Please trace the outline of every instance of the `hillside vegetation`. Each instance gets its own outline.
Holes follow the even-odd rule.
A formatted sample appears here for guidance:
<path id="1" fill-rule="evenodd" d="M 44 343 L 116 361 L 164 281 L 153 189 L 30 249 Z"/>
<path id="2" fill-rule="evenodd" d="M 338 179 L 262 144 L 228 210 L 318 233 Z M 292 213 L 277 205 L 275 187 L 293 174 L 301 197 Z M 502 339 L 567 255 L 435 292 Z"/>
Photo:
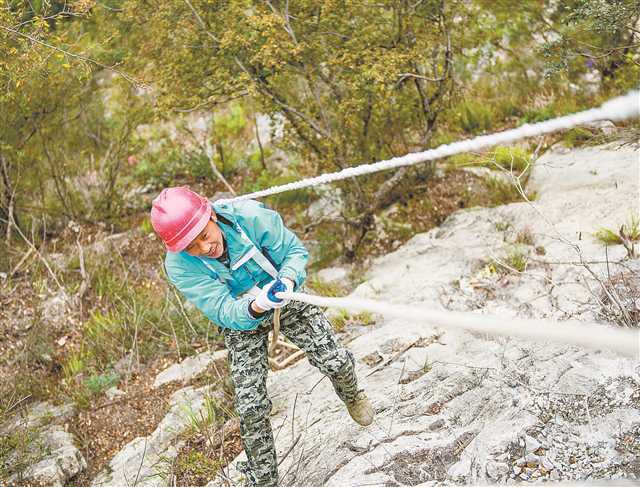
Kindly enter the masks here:
<path id="1" fill-rule="evenodd" d="M 565 2 L 482 0 L 297 1 L 123 0 L 30 1 L 6 0 L 0 8 L 0 426 L 38 402 L 73 405 L 73 412 L 61 414 L 88 464 L 69 485 L 87 485 L 119 449 L 134 438 L 150 434 L 169 409 L 177 384 L 151 387 L 158 371 L 195 353 L 222 349 L 219 331 L 167 284 L 162 266 L 163 249 L 147 219 L 152 198 L 166 185 L 187 185 L 212 197 L 223 192 L 239 194 L 537 121 L 592 107 L 636 87 L 640 78 L 640 4 L 634 0 L 580 0 Z M 349 265 L 349 282 L 356 285 L 373 258 L 396 249 L 415 235 L 440 225 L 455 210 L 477 206 L 490 207 L 537 196 L 526 188 L 533 162 L 556 141 L 569 148 L 638 138 L 638 123 L 631 121 L 613 131 L 584 126 L 569 132 L 342 182 L 329 188 L 284 193 L 267 199 L 312 251 L 310 286 L 323 294 L 343 295 L 351 290 L 323 282 L 313 272 L 331 265 Z M 184 485 L 200 485 L 239 451 L 237 431 L 214 441 L 206 435 L 232 420 L 231 395 L 223 362 L 193 383 L 217 391 L 205 425 L 196 417 L 185 435 L 187 450 L 176 467 Z M 34 440 L 55 415 L 43 415 L 25 431 L 0 428 L 0 483 L 16 478 L 47 449 Z M 626 226 L 604 221 L 598 237 L 603 245 L 633 246 L 638 237 L 638 215 L 630 214 Z M 371 321 L 371 316 L 337 316 L 336 327 Z M 511 263 L 517 271 L 526 265 L 516 254 Z"/>

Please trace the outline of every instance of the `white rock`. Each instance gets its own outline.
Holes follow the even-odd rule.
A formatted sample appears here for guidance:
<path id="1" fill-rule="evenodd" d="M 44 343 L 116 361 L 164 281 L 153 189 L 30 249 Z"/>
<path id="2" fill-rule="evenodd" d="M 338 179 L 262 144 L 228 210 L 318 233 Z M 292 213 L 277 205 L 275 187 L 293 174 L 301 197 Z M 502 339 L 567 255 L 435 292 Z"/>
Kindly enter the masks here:
<path id="1" fill-rule="evenodd" d="M 528 435 L 526 435 L 524 439 L 525 441 L 525 452 L 528 453 L 532 453 L 542 446 L 541 445 L 537 440 L 532 437 Z"/>
<path id="2" fill-rule="evenodd" d="M 378 413 L 374 424 L 365 430 L 352 422 L 329 382 L 304 360 L 269 376 L 268 386 L 273 406 L 272 419 L 279 456 L 290 449 L 296 437 L 288 431 L 305 432 L 280 467 L 282 485 L 317 487 L 399 484 L 398 472 L 409 472 L 402 485 L 418 485 L 430 480 L 420 478 L 421 472 L 445 471 L 443 484 L 486 484 L 490 475 L 500 474 L 492 464 L 495 452 L 506 452 L 534 426 L 549 432 L 550 455 L 564 433 L 576 438 L 579 444 L 612 443 L 621 430 L 615 428 L 616 421 L 625 429 L 640 419 L 640 412 L 627 405 L 597 418 L 597 431 L 592 433 L 582 416 L 543 423 L 535 412 L 555 400 L 564 412 L 579 403 L 570 393 L 588 395 L 609 378 L 634 376 L 636 363 L 607 352 L 581 350 L 558 343 L 543 343 L 492 337 L 448 328 L 429 321 L 382 318 L 347 345 L 357 359 L 360 386 L 365 389 Z M 552 264 L 577 260 L 575 243 L 586 261 L 602 261 L 604 249 L 589 236 L 608 221 L 623 222 L 628 218 L 629 202 L 638 198 L 638 153 L 628 149 L 613 151 L 592 148 L 568 151 L 563 155 L 551 150 L 538 160 L 529 183 L 539 196 L 532 204 L 522 202 L 489 209 L 473 209 L 456 212 L 439 228 L 415 236 L 391 254 L 374 259 L 366 279 L 351 296 L 443 309 L 452 302 L 461 310 L 483 312 L 498 310 L 506 319 L 525 312 L 532 317 L 586 319 L 595 300 L 591 292 L 598 285 L 582 267 Z M 496 222 L 508 222 L 517 231 L 527 227 L 545 249 L 546 264 L 535 264 L 524 274 L 488 279 L 480 274 L 485 262 L 505 249 L 504 234 L 496 229 Z M 393 342 L 409 344 L 424 338 L 429 345 L 412 347 L 387 366 L 369 376 L 371 369 L 359 360 Z M 586 478 L 586 470 L 578 465 L 573 471 L 555 462 L 554 478 Z M 367 452 L 355 452 L 339 447 L 347 441 L 355 445 L 370 444 Z M 428 371 L 410 382 L 402 383 L 401 378 L 424 366 Z M 609 248 L 610 261 L 624 257 L 624 249 Z M 441 418 L 448 427 L 433 432 L 428 427 Z M 229 474 L 234 481 L 240 479 L 235 467 L 242 455 L 230 465 Z M 606 276 L 606 265 L 593 264 L 593 271 Z M 612 465 L 616 454 L 611 450 L 602 466 Z M 466 278 L 465 292 L 455 284 Z M 607 395 L 619 397 L 622 392 L 614 389 Z M 210 487 L 222 485 L 221 481 L 211 481 Z M 439 341 L 428 340 L 438 332 Z M 455 450 L 455 457 L 441 454 Z M 522 469 L 523 479 L 532 474 Z"/>
<path id="3" fill-rule="evenodd" d="M 510 472 L 510 467 L 506 463 L 498 462 L 491 462 L 490 460 L 487 464 L 485 469 L 489 478 L 497 480 L 503 479 L 503 478 L 507 477 Z"/>
<path id="4" fill-rule="evenodd" d="M 608 120 L 602 120 L 604 121 L 591 122 L 585 125 L 588 127 L 598 130 L 602 132 L 606 135 L 610 135 L 616 131 L 616 125 L 612 121 Z"/>
<path id="5" fill-rule="evenodd" d="M 197 355 L 185 358 L 182 362 L 170 366 L 158 374 L 152 387 L 156 388 L 170 382 L 177 381 L 185 383 L 189 381 L 207 369 L 209 365 L 217 360 L 223 359 L 227 354 L 227 350 L 221 350 L 214 352 L 203 352 Z"/>
<path id="6" fill-rule="evenodd" d="M 64 318 L 66 312 L 71 303 L 71 299 L 62 289 L 59 292 L 42 303 L 42 319 L 47 322 L 54 323 Z"/>
<path id="7" fill-rule="evenodd" d="M 129 485 L 132 479 L 138 478 L 136 485 L 143 487 L 158 487 L 171 485 L 171 479 L 159 474 L 171 466 L 171 462 L 177 455 L 180 443 L 180 435 L 186 430 L 190 423 L 190 416 L 197 416 L 204 406 L 206 397 L 211 394 L 211 386 L 206 386 L 196 389 L 189 387 L 176 391 L 171 397 L 169 411 L 157 427 L 149 436 L 136 438 L 129 443 L 113 457 L 105 469 L 96 476 L 91 485 L 95 487 L 101 486 L 118 487 Z M 220 394 L 216 399 L 222 399 Z"/>
<path id="8" fill-rule="evenodd" d="M 316 221 L 324 219 L 334 219 L 339 217 L 341 213 L 343 205 L 340 190 L 336 190 L 336 188 L 333 188 L 329 191 L 318 190 L 322 192 L 320 198 L 309 205 L 307 209 L 307 215 L 312 221 Z"/>
<path id="9" fill-rule="evenodd" d="M 348 278 L 348 273 L 347 269 L 340 267 L 330 267 L 321 270 L 317 272 L 317 277 L 321 280 L 327 283 L 332 283 L 337 282 L 345 285 Z"/>
<path id="10" fill-rule="evenodd" d="M 120 397 L 126 395 L 125 391 L 120 390 L 115 386 L 113 386 L 105 391 L 105 396 L 110 400 L 117 399 L 115 398 Z"/>
<path id="11" fill-rule="evenodd" d="M 16 429 L 27 428 L 35 428 L 48 425 L 49 424 L 63 422 L 69 418 L 74 414 L 75 410 L 74 404 L 70 403 L 64 404 L 59 406 L 55 406 L 48 402 L 39 402 L 30 406 L 26 412 L 20 412 L 15 415 L 0 427 L 0 433 L 7 433 Z"/>
<path id="12" fill-rule="evenodd" d="M 542 460 L 542 465 L 545 469 L 549 471 L 554 469 L 555 467 L 554 463 L 549 459 L 547 457 L 543 457 Z"/>
<path id="13" fill-rule="evenodd" d="M 47 428 L 38 435 L 38 440 L 30 446 L 36 452 L 34 456 L 39 459 L 34 461 L 21 475 L 22 481 L 30 481 L 56 487 L 63 487 L 67 481 L 86 468 L 87 463 L 79 449 L 75 446 L 73 436 L 58 425 L 54 425 Z M 18 480 L 17 475 L 9 479 L 9 485 Z M 45 456 L 40 457 L 41 453 Z"/>

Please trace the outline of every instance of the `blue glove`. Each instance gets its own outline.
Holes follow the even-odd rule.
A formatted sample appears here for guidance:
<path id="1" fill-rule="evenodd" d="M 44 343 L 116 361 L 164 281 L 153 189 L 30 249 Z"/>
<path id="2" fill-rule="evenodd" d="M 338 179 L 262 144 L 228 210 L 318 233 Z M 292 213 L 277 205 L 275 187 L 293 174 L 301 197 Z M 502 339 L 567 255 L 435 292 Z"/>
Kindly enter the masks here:
<path id="1" fill-rule="evenodd" d="M 256 306 L 265 311 L 272 309 L 280 308 L 288 304 L 289 300 L 287 300 L 276 297 L 276 293 L 290 291 L 293 289 L 293 283 L 288 279 L 283 280 L 277 279 L 263 287 L 260 293 L 256 297 L 254 301 Z"/>
<path id="2" fill-rule="evenodd" d="M 267 290 L 267 296 L 269 300 L 280 305 L 284 302 L 284 299 L 278 298 L 275 293 L 283 292 L 287 290 L 286 284 L 282 280 L 278 279 L 271 283 Z"/>

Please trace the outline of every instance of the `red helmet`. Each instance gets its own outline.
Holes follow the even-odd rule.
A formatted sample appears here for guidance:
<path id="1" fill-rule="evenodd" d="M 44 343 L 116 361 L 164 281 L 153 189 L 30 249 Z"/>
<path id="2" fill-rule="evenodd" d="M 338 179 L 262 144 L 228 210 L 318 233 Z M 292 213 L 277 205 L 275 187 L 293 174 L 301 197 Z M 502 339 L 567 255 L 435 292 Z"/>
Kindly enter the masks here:
<path id="1" fill-rule="evenodd" d="M 179 252 L 185 249 L 198 235 L 204 228 L 212 215 L 212 210 L 208 199 L 194 192 L 186 187 L 165 188 L 153 201 L 151 212 L 151 222 L 154 229 L 170 252 Z"/>

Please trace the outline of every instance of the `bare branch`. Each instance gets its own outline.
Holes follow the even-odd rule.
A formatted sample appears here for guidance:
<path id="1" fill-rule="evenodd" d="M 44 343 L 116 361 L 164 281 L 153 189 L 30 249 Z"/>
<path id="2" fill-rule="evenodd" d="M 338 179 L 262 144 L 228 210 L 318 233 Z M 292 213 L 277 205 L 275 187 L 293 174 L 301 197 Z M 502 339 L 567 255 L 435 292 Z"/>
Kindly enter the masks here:
<path id="1" fill-rule="evenodd" d="M 396 86 L 400 84 L 404 81 L 409 78 L 414 78 L 432 82 L 440 82 L 445 80 L 447 78 L 443 77 L 434 78 L 412 73 L 402 73 L 398 75 L 398 80 Z"/>

